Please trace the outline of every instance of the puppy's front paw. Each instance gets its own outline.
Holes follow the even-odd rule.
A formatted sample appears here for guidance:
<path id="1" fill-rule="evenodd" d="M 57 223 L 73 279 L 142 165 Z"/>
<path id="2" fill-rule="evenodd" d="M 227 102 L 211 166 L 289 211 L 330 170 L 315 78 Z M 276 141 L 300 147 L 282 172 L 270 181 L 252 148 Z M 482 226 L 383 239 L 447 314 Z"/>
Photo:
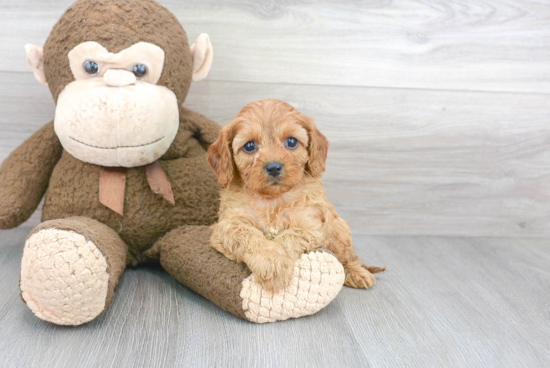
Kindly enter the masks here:
<path id="1" fill-rule="evenodd" d="M 368 288 L 373 286 L 376 282 L 374 275 L 366 269 L 360 264 L 346 265 L 345 268 L 345 285 L 356 288 Z"/>
<path id="2" fill-rule="evenodd" d="M 253 256 L 247 263 L 250 269 L 255 275 L 255 281 L 267 290 L 277 292 L 289 285 L 292 279 L 296 260 L 281 250 L 276 250 L 270 249 Z"/>

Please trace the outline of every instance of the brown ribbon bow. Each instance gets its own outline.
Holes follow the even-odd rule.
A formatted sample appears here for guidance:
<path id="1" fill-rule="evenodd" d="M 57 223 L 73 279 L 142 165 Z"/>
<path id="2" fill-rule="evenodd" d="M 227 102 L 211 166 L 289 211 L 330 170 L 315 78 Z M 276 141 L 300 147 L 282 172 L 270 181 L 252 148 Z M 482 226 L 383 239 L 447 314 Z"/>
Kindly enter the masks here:
<path id="1" fill-rule="evenodd" d="M 120 167 L 100 167 L 99 190 L 99 200 L 102 204 L 123 216 L 123 211 L 125 195 L 126 177 L 127 169 Z M 155 194 L 159 194 L 171 204 L 175 206 L 175 202 L 171 185 L 166 174 L 157 160 L 150 164 L 145 166 L 146 175 L 148 183 L 151 189 Z"/>

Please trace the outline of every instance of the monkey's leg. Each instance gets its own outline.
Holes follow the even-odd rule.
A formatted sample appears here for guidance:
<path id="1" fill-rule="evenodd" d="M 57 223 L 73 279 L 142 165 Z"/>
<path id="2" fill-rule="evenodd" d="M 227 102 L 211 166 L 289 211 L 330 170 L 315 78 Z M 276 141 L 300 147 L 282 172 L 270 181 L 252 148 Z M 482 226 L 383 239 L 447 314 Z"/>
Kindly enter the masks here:
<path id="1" fill-rule="evenodd" d="M 33 313 L 39 318 L 60 325 L 80 325 L 94 319 L 107 307 L 114 293 L 114 289 L 126 265 L 127 247 L 115 231 L 101 223 L 86 217 L 71 217 L 71 218 L 46 221 L 33 230 L 27 238 L 23 254 L 20 282 L 21 296 Z"/>
<path id="2" fill-rule="evenodd" d="M 210 246 L 211 229 L 203 226 L 187 226 L 173 230 L 158 241 L 155 248 L 163 268 L 180 282 L 213 302 L 225 310 L 241 318 L 258 323 L 272 322 L 314 314 L 330 303 L 342 288 L 345 277 L 343 267 L 333 254 L 321 250 L 315 250 L 301 255 L 295 266 L 294 276 L 289 286 L 275 294 L 266 291 L 258 284 L 253 281 L 253 276 L 245 264 L 240 264 L 227 258 Z"/>

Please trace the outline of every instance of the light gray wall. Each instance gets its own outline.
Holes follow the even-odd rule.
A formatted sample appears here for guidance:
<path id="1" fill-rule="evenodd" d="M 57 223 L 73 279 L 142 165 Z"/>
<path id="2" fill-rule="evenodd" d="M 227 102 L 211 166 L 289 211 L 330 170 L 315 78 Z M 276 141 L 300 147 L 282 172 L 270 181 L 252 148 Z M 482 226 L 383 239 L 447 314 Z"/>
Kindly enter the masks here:
<path id="1" fill-rule="evenodd" d="M 330 199 L 356 233 L 532 237 L 550 237 L 550 3 L 546 1 L 511 0 L 459 1 L 279 1 L 162 1 L 184 25 L 192 42 L 202 31 L 211 35 L 215 57 L 212 71 L 206 81 L 194 84 L 185 105 L 223 124 L 227 124 L 246 103 L 263 98 L 280 98 L 313 117 L 332 143 L 324 182 Z M 73 1 L 4 0 L 0 12 L 0 161 L 39 127 L 53 118 L 54 106 L 48 90 L 35 82 L 25 61 L 23 46 L 29 42 L 42 46 L 53 24 Z M 36 213 L 29 223 L 37 224 L 40 216 Z"/>

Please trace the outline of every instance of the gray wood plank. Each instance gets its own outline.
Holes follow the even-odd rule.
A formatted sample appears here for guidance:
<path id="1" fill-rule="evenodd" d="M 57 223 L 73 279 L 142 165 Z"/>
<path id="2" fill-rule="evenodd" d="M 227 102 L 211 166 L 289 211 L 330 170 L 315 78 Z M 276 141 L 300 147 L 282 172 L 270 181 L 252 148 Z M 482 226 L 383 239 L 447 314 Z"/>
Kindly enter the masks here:
<path id="1" fill-rule="evenodd" d="M 18 297 L 19 264 L 25 237 L 30 228 L 0 231 L 0 365 L 8 367 L 93 367 L 100 366 L 137 367 L 191 366 L 196 367 L 296 367 L 397 367 L 546 367 L 550 365 L 550 316 L 549 312 L 550 298 L 550 248 L 546 239 L 463 238 L 355 235 L 356 248 L 361 258 L 369 264 L 378 265 L 389 263 L 389 271 L 379 277 L 375 287 L 367 291 L 344 288 L 335 301 L 318 314 L 310 317 L 267 325 L 256 325 L 239 320 L 183 287 L 156 266 L 128 270 L 123 277 L 110 307 L 94 322 L 75 328 L 56 326 L 37 320 Z"/>
<path id="2" fill-rule="evenodd" d="M 277 98 L 287 101 L 316 120 L 318 125 L 331 141 L 327 171 L 323 179 L 329 198 L 343 217 L 358 231 L 376 234 L 393 234 L 540 237 L 550 236 L 550 178 L 548 174 L 550 127 L 550 95 L 417 90 L 204 81 L 193 85 L 185 105 L 222 124 L 227 124 L 246 103 L 263 98 Z M 35 130 L 53 117 L 53 104 L 47 89 L 37 84 L 30 73 L 0 73 L 3 83 L 0 87 L 0 108 L 4 112 L 0 118 L 0 161 L 4 158 Z M 29 224 L 35 225 L 40 221 L 37 213 Z"/>
<path id="3" fill-rule="evenodd" d="M 224 2 L 217 0 L 195 1 L 160 0 L 180 19 L 192 41 L 202 32 L 210 34 L 215 50 L 215 59 L 209 79 L 213 80 L 415 88 L 550 93 L 550 3 L 543 0 L 499 0 L 444 2 L 433 0 L 413 0 L 401 2 L 379 0 L 367 2 L 294 0 L 290 1 L 238 1 Z M 28 71 L 22 47 L 28 42 L 42 45 L 54 24 L 73 0 L 50 1 L 42 0 L 4 0 L 0 22 L 0 71 Z"/>

